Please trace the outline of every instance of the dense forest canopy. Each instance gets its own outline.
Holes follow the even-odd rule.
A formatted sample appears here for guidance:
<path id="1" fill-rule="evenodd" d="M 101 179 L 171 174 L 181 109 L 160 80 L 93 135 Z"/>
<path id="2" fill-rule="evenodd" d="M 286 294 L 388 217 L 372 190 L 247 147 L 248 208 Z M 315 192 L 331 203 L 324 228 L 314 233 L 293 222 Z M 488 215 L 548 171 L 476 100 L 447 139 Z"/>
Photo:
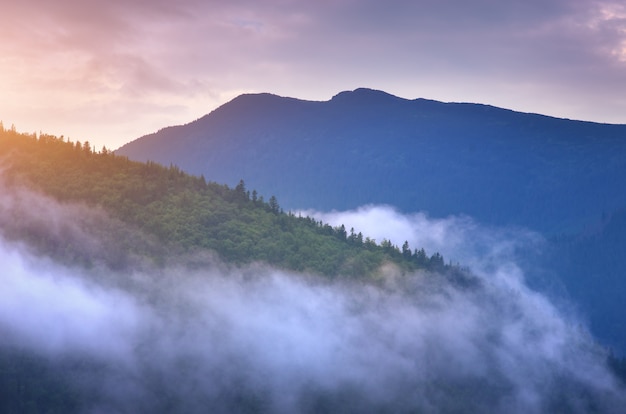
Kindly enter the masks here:
<path id="1" fill-rule="evenodd" d="M 378 242 L 355 230 L 340 226 L 332 227 L 314 219 L 282 211 L 275 195 L 266 199 L 255 190 L 248 190 L 243 180 L 233 188 L 187 174 L 174 165 L 167 167 L 151 162 L 136 162 L 114 154 L 105 147 L 96 152 L 88 142 L 73 142 L 56 136 L 17 133 L 14 128 L 0 131 L 0 153 L 3 157 L 3 179 L 11 186 L 26 185 L 66 203 L 81 203 L 100 208 L 133 229 L 154 237 L 169 250 L 181 253 L 204 249 L 215 251 L 227 262 L 242 264 L 259 261 L 297 271 L 309 271 L 330 276 L 345 275 L 357 276 L 374 275 L 379 267 L 389 261 L 408 272 L 418 268 L 444 271 L 444 259 L 438 252 L 428 257 L 424 249 L 412 248 L 405 242 L 400 248 L 387 239 Z M 150 251 L 149 244 L 139 243 L 125 248 L 144 251 L 134 251 L 156 261 L 163 260 L 162 251 Z M 117 254 L 109 254 L 109 265 L 119 267 L 124 265 L 124 258 Z M 32 228 L 31 241 L 40 245 L 46 242 Z M 40 246 L 59 251 L 73 251 L 55 246 Z"/>

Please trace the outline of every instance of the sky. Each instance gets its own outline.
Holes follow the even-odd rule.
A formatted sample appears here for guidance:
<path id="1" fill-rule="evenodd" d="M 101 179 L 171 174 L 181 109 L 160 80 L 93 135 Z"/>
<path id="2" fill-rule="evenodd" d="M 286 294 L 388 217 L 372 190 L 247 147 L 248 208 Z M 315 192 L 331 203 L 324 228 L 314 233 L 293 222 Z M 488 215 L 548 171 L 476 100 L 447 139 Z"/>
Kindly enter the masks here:
<path id="1" fill-rule="evenodd" d="M 567 118 L 612 123 L 626 123 L 626 6 L 621 1 L 541 0 L 513 1 L 493 0 L 327 0 L 319 1 L 277 0 L 108 0 L 22 0 L 15 2 L 3 1 L 0 31 L 0 117 L 6 129 L 13 124 L 19 132 L 44 132 L 114 149 L 134 139 L 167 126 L 191 122 L 242 93 L 266 92 L 309 100 L 328 100 L 341 91 L 364 87 L 382 90 L 407 99 L 426 98 L 449 102 L 473 102 Z"/>

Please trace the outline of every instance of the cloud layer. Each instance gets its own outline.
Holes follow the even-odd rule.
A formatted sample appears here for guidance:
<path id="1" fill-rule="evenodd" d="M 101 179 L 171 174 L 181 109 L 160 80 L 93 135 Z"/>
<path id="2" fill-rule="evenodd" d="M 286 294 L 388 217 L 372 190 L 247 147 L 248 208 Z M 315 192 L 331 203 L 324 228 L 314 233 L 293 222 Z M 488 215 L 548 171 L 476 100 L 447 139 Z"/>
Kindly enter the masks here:
<path id="1" fill-rule="evenodd" d="M 606 355 L 577 321 L 564 315 L 549 300 L 525 286 L 518 266 L 506 260 L 482 268 L 474 287 L 458 287 L 437 274 L 390 275 L 380 284 L 327 280 L 311 275 L 294 274 L 257 265 L 235 270 L 209 257 L 202 266 L 188 266 L 185 262 L 161 268 L 114 271 L 104 267 L 67 266 L 32 254 L 24 246 L 4 240 L 0 243 L 3 286 L 0 296 L 0 348 L 20 347 L 55 362 L 79 357 L 91 362 L 75 368 L 78 388 L 96 392 L 86 412 L 154 412 L 166 410 L 184 412 L 228 412 L 250 410 L 260 412 L 408 412 L 415 408 L 424 412 L 504 412 L 517 413 L 610 411 L 625 404 L 623 390 L 605 366 Z M 443 224 L 412 216 L 419 226 L 437 227 Z M 453 236 L 454 225 L 445 230 Z M 56 211 L 51 201 L 49 213 Z"/>

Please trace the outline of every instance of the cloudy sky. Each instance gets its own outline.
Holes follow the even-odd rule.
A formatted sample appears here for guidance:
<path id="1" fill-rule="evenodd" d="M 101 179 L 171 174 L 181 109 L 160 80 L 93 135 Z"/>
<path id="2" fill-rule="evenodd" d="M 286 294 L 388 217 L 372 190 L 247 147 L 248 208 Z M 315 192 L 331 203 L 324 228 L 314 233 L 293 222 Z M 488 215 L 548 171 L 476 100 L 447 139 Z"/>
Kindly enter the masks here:
<path id="1" fill-rule="evenodd" d="M 372 0 L 224 0 L 22 0 L 3 1 L 0 31 L 0 118 L 7 128 L 13 123 L 20 132 L 47 132 L 114 148 L 142 135 L 170 125 L 190 122 L 243 92 L 265 92 L 311 100 L 327 100 L 340 91 L 364 87 L 380 89 L 402 97 L 485 103 L 518 110 L 600 122 L 626 123 L 626 7 L 622 1 L 568 0 L 392 0 L 384 2 Z"/>

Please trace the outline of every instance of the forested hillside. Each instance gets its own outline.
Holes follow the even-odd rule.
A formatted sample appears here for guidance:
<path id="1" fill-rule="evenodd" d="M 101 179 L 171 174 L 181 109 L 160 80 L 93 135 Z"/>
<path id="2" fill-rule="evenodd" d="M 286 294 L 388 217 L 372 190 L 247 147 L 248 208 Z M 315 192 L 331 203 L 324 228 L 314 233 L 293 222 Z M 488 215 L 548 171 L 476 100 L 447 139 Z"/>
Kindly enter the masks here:
<path id="1" fill-rule="evenodd" d="M 3 129 L 0 133 L 0 151 L 3 179 L 9 186 L 18 187 L 24 185 L 53 197 L 63 203 L 84 203 L 88 206 L 101 209 L 126 226 L 118 226 L 123 238 L 109 234 L 109 238 L 118 238 L 120 243 L 108 243 L 111 252 L 99 252 L 98 257 L 106 259 L 109 266 L 122 267 L 128 259 L 128 251 L 158 262 L 164 260 L 164 251 L 186 253 L 207 249 L 217 252 L 222 259 L 237 264 L 259 261 L 297 271 L 309 271 L 331 276 L 342 275 L 373 275 L 384 262 L 392 262 L 406 271 L 423 268 L 441 271 L 445 268 L 443 258 L 437 253 L 427 256 L 423 249 L 412 249 L 406 244 L 400 249 L 387 240 L 374 241 L 357 231 L 340 226 L 335 228 L 308 217 L 301 217 L 282 210 L 276 197 L 265 198 L 254 190 L 247 190 L 243 181 L 233 188 L 187 174 L 174 165 L 166 167 L 150 162 L 145 163 L 130 161 L 125 157 L 115 155 L 105 148 L 98 152 L 87 143 L 69 142 L 61 138 L 43 134 L 38 137 Z M 81 255 L 82 246 L 61 245 L 72 240 L 47 240 L 41 229 L 32 228 L 26 233 L 14 228 L 12 237 L 24 237 L 47 252 L 53 251 L 61 258 L 89 263 L 91 259 L 86 251 Z M 91 229 L 94 234 L 110 231 L 110 225 L 107 229 Z M 146 236 L 154 237 L 156 242 L 150 243 Z M 44 217 L 51 211 L 40 211 Z"/>
<path id="2" fill-rule="evenodd" d="M 3 239 L 21 243 L 44 261 L 48 256 L 65 266 L 94 272 L 100 280 L 95 283 L 143 286 L 143 282 L 132 281 L 132 273 L 181 266 L 185 269 L 212 267 L 218 262 L 241 266 L 259 262 L 285 269 L 333 277 L 375 281 L 379 279 L 381 266 L 392 263 L 399 272 L 412 272 L 418 269 L 430 270 L 433 275 L 447 274 L 450 280 L 466 283 L 471 279 L 461 268 L 444 265 L 443 257 L 437 253 L 428 257 L 423 249 L 410 250 L 407 243 L 400 249 L 387 240 L 375 241 L 354 230 L 331 226 L 307 217 L 301 217 L 282 210 L 275 196 L 267 198 L 247 189 L 243 181 L 233 188 L 187 174 L 176 167 L 131 161 L 104 148 L 96 150 L 87 142 L 75 142 L 49 135 L 21 134 L 12 129 L 0 128 L 0 234 Z M 110 375 L 112 368 L 97 358 L 76 354 L 52 358 L 26 349 L 14 342 L 15 329 L 2 324 L 0 319 L 0 330 L 7 335 L 0 340 L 0 411 L 7 413 L 80 413 L 88 406 L 105 406 L 104 410 L 128 412 L 128 401 L 111 401 L 92 379 Z M 165 383 L 148 385 L 155 393 L 149 405 L 151 412 L 170 412 L 170 408 L 187 406 L 170 396 L 172 392 Z M 259 411 L 258 397 L 234 386 L 223 398 L 236 411 L 244 410 Z M 20 274 L 10 263 L 4 263 L 1 272 L 5 285 Z M 159 289 L 164 280 L 153 277 L 141 290 Z M 63 299 L 51 295 L 33 309 Z M 41 331 L 39 340 L 44 347 L 52 339 Z M 18 322 L 18 331 L 29 323 L 10 317 L 9 324 Z M 62 320 L 53 320 L 53 326 L 65 324 Z M 161 380 L 157 372 L 145 374 Z M 122 280 L 109 281 L 114 273 Z M 176 284 L 188 283 L 184 278 Z"/>

